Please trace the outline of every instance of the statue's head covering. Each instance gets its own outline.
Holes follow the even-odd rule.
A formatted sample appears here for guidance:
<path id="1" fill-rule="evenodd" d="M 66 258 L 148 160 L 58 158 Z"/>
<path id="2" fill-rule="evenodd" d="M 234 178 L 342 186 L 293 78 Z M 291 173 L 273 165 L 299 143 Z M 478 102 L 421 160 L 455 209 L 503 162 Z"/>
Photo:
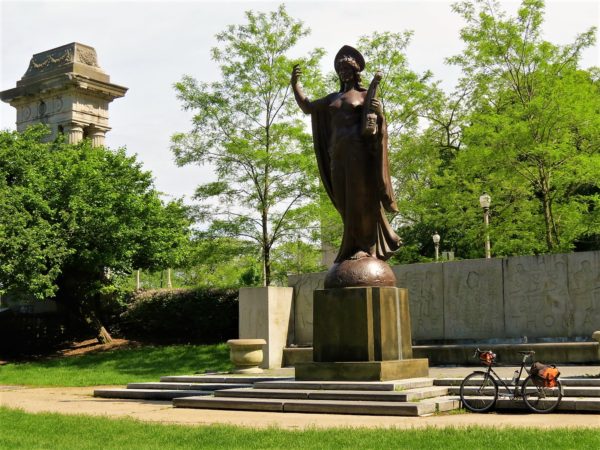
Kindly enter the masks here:
<path id="1" fill-rule="evenodd" d="M 358 68 L 358 71 L 361 72 L 365 67 L 365 62 L 364 58 L 360 52 L 354 48 L 345 44 L 338 52 L 335 57 L 334 61 L 334 65 L 336 72 L 339 72 L 340 67 L 341 63 L 345 60 L 351 60 L 355 63 Z"/>

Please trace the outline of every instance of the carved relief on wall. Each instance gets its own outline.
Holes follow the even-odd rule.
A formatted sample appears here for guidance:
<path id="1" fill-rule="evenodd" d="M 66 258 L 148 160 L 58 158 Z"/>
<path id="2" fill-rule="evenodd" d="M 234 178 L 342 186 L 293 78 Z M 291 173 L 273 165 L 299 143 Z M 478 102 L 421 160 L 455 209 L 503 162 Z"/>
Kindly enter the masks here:
<path id="1" fill-rule="evenodd" d="M 55 97 L 53 100 L 53 111 L 51 112 L 56 113 L 61 112 L 63 108 L 63 102 L 62 98 L 58 97 Z"/>
<path id="2" fill-rule="evenodd" d="M 568 259 L 569 269 L 569 290 L 574 310 L 574 329 L 576 335 L 588 335 L 599 329 L 600 320 L 600 261 L 598 252 L 583 252 L 579 253 L 570 254 Z"/>
<path id="3" fill-rule="evenodd" d="M 97 56 L 95 50 L 81 47 L 77 46 L 76 49 L 76 61 L 94 67 L 98 67 Z"/>
<path id="4" fill-rule="evenodd" d="M 397 280 L 397 286 L 407 288 L 409 292 L 409 300 L 411 320 L 411 327 L 413 339 L 444 339 L 443 272 L 443 264 L 414 264 L 412 265 L 394 266 L 393 270 Z"/>
<path id="5" fill-rule="evenodd" d="M 32 57 L 30 64 L 25 75 L 26 76 L 34 75 L 46 71 L 54 66 L 57 66 L 73 62 L 74 58 L 74 53 L 72 48 L 60 48 L 53 51 L 41 53 Z"/>
<path id="6" fill-rule="evenodd" d="M 529 337 L 543 337 L 568 336 L 572 334 L 574 326 L 574 309 L 568 292 L 567 269 L 567 260 L 566 255 L 542 255 L 544 256 L 520 257 L 512 258 L 505 263 L 505 291 L 506 325 L 507 331 L 511 336 L 519 332 Z"/>
<path id="7" fill-rule="evenodd" d="M 493 259 L 491 260 L 469 260 L 458 263 L 444 263 L 444 305 L 445 335 L 447 339 L 495 338 L 504 337 L 502 270 L 502 260 Z"/>
<path id="8" fill-rule="evenodd" d="M 29 105 L 25 105 L 20 107 L 17 109 L 17 121 L 20 122 L 24 122 L 30 120 L 32 115 L 31 107 Z"/>

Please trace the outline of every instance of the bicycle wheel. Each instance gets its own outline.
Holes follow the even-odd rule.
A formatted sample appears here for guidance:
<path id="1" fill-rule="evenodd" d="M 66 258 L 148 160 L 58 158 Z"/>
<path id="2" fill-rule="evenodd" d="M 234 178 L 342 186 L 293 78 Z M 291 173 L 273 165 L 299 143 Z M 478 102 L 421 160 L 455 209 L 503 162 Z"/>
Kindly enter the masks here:
<path id="1" fill-rule="evenodd" d="M 562 386 L 559 380 L 555 380 L 555 387 L 547 387 L 530 377 L 527 377 L 522 386 L 523 399 L 528 408 L 537 413 L 549 413 L 556 409 L 562 398 Z"/>
<path id="2" fill-rule="evenodd" d="M 496 401 L 498 394 L 498 389 L 497 382 L 488 373 L 480 371 L 475 371 L 469 375 L 462 381 L 460 389 L 460 399 L 465 408 L 473 412 L 485 412 L 492 408 Z"/>

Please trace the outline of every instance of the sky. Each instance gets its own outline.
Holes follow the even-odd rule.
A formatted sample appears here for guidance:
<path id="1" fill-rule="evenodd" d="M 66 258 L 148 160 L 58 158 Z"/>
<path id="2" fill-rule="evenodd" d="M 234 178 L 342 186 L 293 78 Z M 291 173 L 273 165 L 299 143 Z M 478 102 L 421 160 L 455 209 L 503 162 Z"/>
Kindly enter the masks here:
<path id="1" fill-rule="evenodd" d="M 218 44 L 214 36 L 229 25 L 245 23 L 244 12 L 248 10 L 267 12 L 275 10 L 281 2 L 231 1 L 86 1 L 12 1 L 0 0 L 0 91 L 12 88 L 25 73 L 32 55 L 75 41 L 95 47 L 100 67 L 111 77 L 111 82 L 129 88 L 126 96 L 111 103 L 109 109 L 111 130 L 106 136 L 106 145 L 111 148 L 126 147 L 129 154 L 136 154 L 145 169 L 153 173 L 156 187 L 168 198 L 183 198 L 189 203 L 197 185 L 214 178 L 210 166 L 177 166 L 169 149 L 171 135 L 190 130 L 192 113 L 183 111 L 172 86 L 186 74 L 207 82 L 218 80 L 220 70 L 210 56 L 210 49 Z M 292 51 L 291 57 L 302 56 L 315 47 L 324 47 L 323 70 L 331 70 L 333 57 L 342 45 L 356 45 L 359 37 L 378 31 L 401 32 L 409 29 L 415 33 L 407 52 L 410 67 L 418 72 L 430 70 L 449 92 L 459 78 L 458 70 L 443 63 L 446 57 L 459 53 L 462 47 L 459 35 L 463 20 L 451 10 L 452 0 L 327 1 L 289 0 L 285 2 L 289 15 L 301 20 L 312 30 Z M 558 45 L 572 42 L 577 34 L 600 24 L 600 0 L 546 1 L 544 38 Z M 0 104 L 0 129 L 15 129 L 16 111 L 6 103 Z M 583 52 L 582 68 L 600 65 L 600 45 Z M 519 2 L 501 2 L 508 14 L 516 11 Z"/>

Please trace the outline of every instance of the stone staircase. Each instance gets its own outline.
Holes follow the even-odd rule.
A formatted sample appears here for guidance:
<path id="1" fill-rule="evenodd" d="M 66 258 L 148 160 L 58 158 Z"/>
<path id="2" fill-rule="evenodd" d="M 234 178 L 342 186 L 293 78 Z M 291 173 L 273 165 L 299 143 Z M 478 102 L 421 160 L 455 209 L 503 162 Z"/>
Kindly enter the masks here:
<path id="1" fill-rule="evenodd" d="M 372 415 L 421 416 L 459 408 L 460 404 L 457 396 L 449 396 L 447 387 L 435 386 L 433 378 L 418 378 L 385 382 L 310 382 L 296 381 L 292 378 L 254 377 L 226 376 L 222 377 L 200 376 L 164 376 L 159 383 L 129 383 L 126 389 L 97 389 L 93 392 L 95 397 L 112 398 L 158 400 L 173 400 L 173 407 L 188 408 L 262 411 Z"/>
<path id="2" fill-rule="evenodd" d="M 167 376 L 161 377 L 160 382 L 134 383 L 129 383 L 126 388 L 115 388 L 95 389 L 94 397 L 126 399 L 161 400 L 171 400 L 175 398 L 193 396 L 210 396 L 216 391 L 240 388 L 251 388 L 254 383 L 269 380 L 288 380 L 293 378 L 272 377 L 222 376 L 189 375 L 191 376 Z"/>
<path id="3" fill-rule="evenodd" d="M 460 408 L 459 389 L 463 378 L 446 378 L 442 379 L 418 378 L 381 382 L 296 381 L 290 377 L 265 377 L 224 375 L 220 376 L 204 375 L 188 376 L 168 376 L 155 383 L 129 383 L 126 389 L 97 389 L 93 392 L 95 397 L 155 400 L 172 400 L 174 407 L 183 408 L 216 409 L 285 412 L 375 415 L 423 416 Z M 568 378 L 561 378 L 564 390 L 564 395 L 557 411 L 600 413 L 600 378 Z M 504 410 L 516 410 L 527 409 L 522 399 L 512 399 L 499 397 L 495 409 Z"/>

